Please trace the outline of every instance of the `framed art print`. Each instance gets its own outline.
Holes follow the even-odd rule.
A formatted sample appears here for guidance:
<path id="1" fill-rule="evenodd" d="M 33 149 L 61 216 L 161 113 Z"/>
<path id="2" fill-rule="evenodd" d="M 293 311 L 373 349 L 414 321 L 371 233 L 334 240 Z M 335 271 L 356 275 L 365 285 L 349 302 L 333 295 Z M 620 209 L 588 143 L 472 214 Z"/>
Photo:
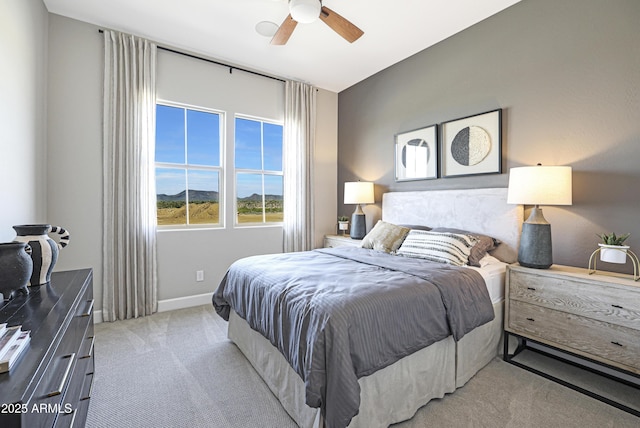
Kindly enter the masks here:
<path id="1" fill-rule="evenodd" d="M 433 125 L 423 128 L 396 134 L 395 139 L 395 175 L 396 181 L 403 181 L 429 179 L 433 179 L 437 178 L 438 168 L 438 138 L 437 125 Z"/>
<path id="2" fill-rule="evenodd" d="M 446 122 L 441 124 L 441 177 L 463 176 L 481 174 L 501 173 L 501 109 Z"/>

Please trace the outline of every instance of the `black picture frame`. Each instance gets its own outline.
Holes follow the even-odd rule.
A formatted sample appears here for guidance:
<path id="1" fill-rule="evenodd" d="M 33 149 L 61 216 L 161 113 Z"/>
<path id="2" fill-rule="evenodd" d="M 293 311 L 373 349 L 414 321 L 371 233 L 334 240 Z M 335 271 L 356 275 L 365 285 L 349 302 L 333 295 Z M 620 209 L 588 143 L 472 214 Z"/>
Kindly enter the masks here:
<path id="1" fill-rule="evenodd" d="M 502 109 L 494 110 L 441 123 L 440 128 L 440 176 L 444 178 L 488 174 L 498 174 L 502 172 Z"/>

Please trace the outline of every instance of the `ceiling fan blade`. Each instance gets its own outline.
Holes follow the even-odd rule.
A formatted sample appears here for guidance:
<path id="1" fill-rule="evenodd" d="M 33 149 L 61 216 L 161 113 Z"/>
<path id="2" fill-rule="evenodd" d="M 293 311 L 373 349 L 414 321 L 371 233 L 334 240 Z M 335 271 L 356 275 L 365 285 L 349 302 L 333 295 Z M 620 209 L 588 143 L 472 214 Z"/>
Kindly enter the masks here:
<path id="1" fill-rule="evenodd" d="M 271 40 L 271 45 L 282 45 L 286 44 L 297 25 L 297 21 L 293 20 L 290 13 L 285 19 Z"/>
<path id="2" fill-rule="evenodd" d="M 320 19 L 324 22 L 337 33 L 349 42 L 352 43 L 362 36 L 364 34 L 362 30 L 343 17 L 327 7 L 323 6 L 320 15 Z"/>

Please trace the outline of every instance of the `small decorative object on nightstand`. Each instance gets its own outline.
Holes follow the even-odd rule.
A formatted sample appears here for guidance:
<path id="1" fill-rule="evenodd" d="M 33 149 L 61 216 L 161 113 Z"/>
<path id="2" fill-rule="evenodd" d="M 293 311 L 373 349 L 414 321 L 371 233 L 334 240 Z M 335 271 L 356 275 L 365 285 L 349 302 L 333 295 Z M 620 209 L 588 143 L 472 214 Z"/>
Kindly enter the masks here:
<path id="1" fill-rule="evenodd" d="M 351 239 L 348 235 L 325 235 L 324 242 L 324 248 L 332 248 L 342 246 L 362 247 L 362 240 Z"/>
<path id="2" fill-rule="evenodd" d="M 347 231 L 349 227 L 349 221 L 347 216 L 339 216 L 338 219 L 338 228 L 342 233 L 343 236 L 345 236 Z"/>
<path id="3" fill-rule="evenodd" d="M 631 260 L 633 267 L 633 277 L 636 282 L 640 279 L 639 268 L 640 262 L 636 254 L 631 251 L 629 246 L 622 244 L 631 234 L 619 235 L 612 233 L 608 235 L 606 234 L 598 235 L 604 242 L 597 244 L 600 246 L 591 255 L 589 261 L 589 274 L 596 273 L 596 267 L 597 261 L 596 254 L 600 253 L 600 260 L 604 262 L 620 264 L 626 263 L 627 257 Z"/>
<path id="4" fill-rule="evenodd" d="M 517 265 L 507 266 L 505 297 L 504 350 L 504 360 L 631 413 L 640 417 L 640 411 L 575 385 L 513 359 L 524 350 L 536 352 L 597 373 L 601 373 L 639 390 L 638 382 L 628 382 L 625 378 L 631 377 L 640 380 L 640 286 L 627 275 L 615 274 L 593 276 L 585 269 L 556 265 L 547 270 L 533 269 Z M 509 336 L 518 338 L 518 346 L 513 354 L 509 354 Z M 539 345 L 545 346 L 556 353 L 545 352 Z M 529 341 L 539 346 L 529 346 Z M 557 351 L 563 353 L 559 357 Z"/>

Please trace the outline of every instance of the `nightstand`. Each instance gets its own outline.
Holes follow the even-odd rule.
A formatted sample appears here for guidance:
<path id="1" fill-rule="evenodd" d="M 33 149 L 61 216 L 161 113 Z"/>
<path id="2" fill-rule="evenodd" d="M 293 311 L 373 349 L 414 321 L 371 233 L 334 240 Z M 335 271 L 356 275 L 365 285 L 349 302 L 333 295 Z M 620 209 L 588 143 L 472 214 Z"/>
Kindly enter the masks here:
<path id="1" fill-rule="evenodd" d="M 362 244 L 362 240 L 353 239 L 348 235 L 325 235 L 324 242 L 324 248 L 330 248 L 342 246 L 349 246 L 360 247 Z"/>
<path id="2" fill-rule="evenodd" d="M 640 284 L 632 280 L 630 276 L 611 273 L 589 274 L 588 270 L 566 266 L 554 265 L 549 269 L 534 269 L 510 264 L 506 274 L 504 338 L 504 360 L 567 386 L 640 417 L 640 412 L 543 372 L 512 360 L 521 352 L 526 349 L 545 354 L 545 346 L 556 352 L 546 355 L 605 376 L 640 389 L 640 314 Z M 513 354 L 508 354 L 509 336 L 516 336 L 519 345 Z M 528 342 L 545 345 L 531 347 Z M 630 383 L 626 378 L 639 379 Z"/>

